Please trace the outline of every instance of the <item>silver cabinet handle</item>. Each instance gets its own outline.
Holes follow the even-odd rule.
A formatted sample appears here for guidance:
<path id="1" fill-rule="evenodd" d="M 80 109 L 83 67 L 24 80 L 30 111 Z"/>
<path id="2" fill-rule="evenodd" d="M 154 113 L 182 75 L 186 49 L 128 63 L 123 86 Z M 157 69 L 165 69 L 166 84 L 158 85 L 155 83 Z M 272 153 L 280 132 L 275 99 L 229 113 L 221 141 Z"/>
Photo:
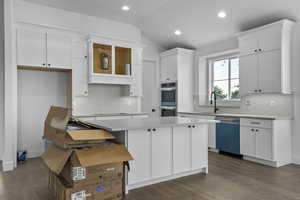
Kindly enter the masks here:
<path id="1" fill-rule="evenodd" d="M 250 124 L 256 125 L 260 125 L 262 123 L 258 122 L 250 122 Z"/>

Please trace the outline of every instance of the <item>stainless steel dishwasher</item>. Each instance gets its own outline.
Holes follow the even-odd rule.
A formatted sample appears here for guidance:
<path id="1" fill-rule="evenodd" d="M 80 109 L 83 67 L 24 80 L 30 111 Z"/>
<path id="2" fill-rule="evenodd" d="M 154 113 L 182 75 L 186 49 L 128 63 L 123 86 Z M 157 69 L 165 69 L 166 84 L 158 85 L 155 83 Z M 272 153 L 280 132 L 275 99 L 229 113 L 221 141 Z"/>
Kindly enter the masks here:
<path id="1" fill-rule="evenodd" d="M 216 117 L 216 120 L 218 120 L 221 122 L 216 124 L 216 148 L 220 151 L 221 151 L 238 155 L 240 155 L 240 120 L 239 118 L 231 117 Z"/>

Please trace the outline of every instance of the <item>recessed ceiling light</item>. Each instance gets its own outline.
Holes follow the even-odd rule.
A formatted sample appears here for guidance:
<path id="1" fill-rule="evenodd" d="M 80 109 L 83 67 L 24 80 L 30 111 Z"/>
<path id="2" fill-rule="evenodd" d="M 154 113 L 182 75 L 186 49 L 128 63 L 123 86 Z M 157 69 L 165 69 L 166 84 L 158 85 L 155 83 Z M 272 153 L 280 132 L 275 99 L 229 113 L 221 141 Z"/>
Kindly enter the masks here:
<path id="1" fill-rule="evenodd" d="M 218 13 L 218 17 L 221 18 L 226 18 L 227 17 L 227 13 L 225 11 L 221 11 Z"/>
<path id="2" fill-rule="evenodd" d="M 183 33 L 179 30 L 175 30 L 174 33 L 175 35 L 179 36 Z"/>
<path id="3" fill-rule="evenodd" d="M 122 5 L 122 10 L 125 11 L 129 11 L 130 10 L 130 6 L 126 5 L 124 5 L 123 7 Z"/>

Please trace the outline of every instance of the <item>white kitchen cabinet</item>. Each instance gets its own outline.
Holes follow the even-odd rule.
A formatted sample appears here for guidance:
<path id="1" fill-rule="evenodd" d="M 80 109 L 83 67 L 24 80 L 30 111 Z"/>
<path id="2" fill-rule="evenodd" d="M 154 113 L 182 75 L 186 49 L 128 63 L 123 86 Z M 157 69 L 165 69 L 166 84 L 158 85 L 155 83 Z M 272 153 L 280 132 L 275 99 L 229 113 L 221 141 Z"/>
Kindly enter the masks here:
<path id="1" fill-rule="evenodd" d="M 191 169 L 191 157 L 190 138 L 190 128 L 186 127 L 182 126 L 184 127 L 174 127 L 173 130 L 173 173 L 180 173 L 188 171 Z"/>
<path id="2" fill-rule="evenodd" d="M 256 155 L 256 136 L 255 129 L 250 127 L 240 127 L 240 151 L 242 155 L 250 156 L 255 157 Z"/>
<path id="3" fill-rule="evenodd" d="M 270 129 L 256 129 L 256 157 L 260 159 L 273 161 L 273 145 L 272 130 Z"/>
<path id="4" fill-rule="evenodd" d="M 74 40 L 73 42 L 72 40 L 72 80 L 73 96 L 76 97 L 83 97 L 88 96 L 88 70 L 87 49 L 87 45 L 85 41 L 78 40 Z"/>
<path id="5" fill-rule="evenodd" d="M 194 66 L 194 51 L 180 48 L 176 48 L 162 53 L 160 57 L 161 57 L 161 82 L 177 82 L 177 112 L 189 112 L 193 111 L 193 107 L 194 101 L 193 103 L 194 73 L 193 74 Z"/>
<path id="6" fill-rule="evenodd" d="M 151 130 L 152 140 L 152 149 L 151 147 L 152 153 L 152 178 L 157 178 L 164 177 L 168 176 L 172 174 L 172 142 L 171 137 L 172 131 L 171 133 L 171 128 L 160 128 L 158 129 L 153 129 Z"/>
<path id="7" fill-rule="evenodd" d="M 207 142 L 208 140 L 208 125 L 193 125 L 191 128 L 191 157 L 192 165 L 191 163 L 192 170 L 194 170 L 202 168 L 206 166 L 207 166 L 207 152 L 206 152 L 208 148 Z"/>
<path id="8" fill-rule="evenodd" d="M 144 96 L 143 95 L 143 88 L 142 71 L 143 70 L 142 65 L 133 65 L 132 68 L 132 73 L 133 79 L 131 84 L 126 88 L 125 92 L 125 96 L 140 97 Z"/>
<path id="9" fill-rule="evenodd" d="M 244 155 L 244 159 L 265 164 L 272 166 L 277 167 L 283 166 L 291 163 L 291 120 L 271 120 L 251 119 L 241 118 L 240 137 L 240 146 L 241 154 Z"/>
<path id="10" fill-rule="evenodd" d="M 128 185 L 146 181 L 151 179 L 151 132 L 146 130 L 132 130 L 134 131 L 129 131 L 128 136 L 128 149 L 131 155 L 133 156 L 134 160 L 129 162 L 131 167 L 129 172 L 128 173 Z"/>
<path id="11" fill-rule="evenodd" d="M 49 34 L 48 32 L 47 37 L 47 61 L 48 67 L 58 68 L 67 69 L 72 69 L 71 62 L 72 53 L 71 46 L 72 46 L 72 42 L 70 38 L 63 35 L 53 34 Z"/>
<path id="12" fill-rule="evenodd" d="M 258 81 L 259 89 L 264 93 L 279 93 L 282 91 L 281 84 L 282 84 L 280 80 L 281 80 L 281 51 L 279 50 L 274 50 L 276 51 L 271 51 L 263 53 L 258 55 L 259 68 Z"/>
<path id="13" fill-rule="evenodd" d="M 177 81 L 177 69 L 176 69 L 178 61 L 177 60 L 177 55 L 175 54 L 170 54 L 172 55 L 166 54 L 168 55 L 163 55 L 161 58 L 161 81 L 164 82 L 173 82 Z"/>
<path id="14" fill-rule="evenodd" d="M 34 31 L 30 30 L 18 29 L 17 32 L 17 66 L 38 67 L 47 67 L 63 69 L 72 69 L 71 62 L 71 39 L 66 36 L 58 34 L 50 34 L 50 33 Z"/>
<path id="15" fill-rule="evenodd" d="M 259 86 L 258 85 L 258 57 L 255 55 L 245 55 L 247 56 L 242 56 L 239 58 L 240 68 L 240 95 L 242 96 L 253 93 L 257 93 L 258 91 Z"/>
<path id="16" fill-rule="evenodd" d="M 240 63 L 240 92 L 241 96 L 254 93 L 256 94 L 265 93 L 276 93 L 291 94 L 291 56 L 290 52 L 291 42 L 291 32 L 294 22 L 287 20 L 283 20 L 278 22 L 244 32 L 239 35 Z"/>
<path id="17" fill-rule="evenodd" d="M 43 67 L 46 67 L 46 34 L 39 32 L 28 30 L 18 29 L 17 32 L 17 65 L 20 66 Z"/>

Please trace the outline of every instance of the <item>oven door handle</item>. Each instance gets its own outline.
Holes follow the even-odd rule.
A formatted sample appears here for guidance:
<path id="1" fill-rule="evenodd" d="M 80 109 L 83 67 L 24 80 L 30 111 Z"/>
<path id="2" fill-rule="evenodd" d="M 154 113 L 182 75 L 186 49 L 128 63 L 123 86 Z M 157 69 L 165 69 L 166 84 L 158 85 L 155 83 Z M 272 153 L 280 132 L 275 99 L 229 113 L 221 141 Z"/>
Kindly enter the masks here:
<path id="1" fill-rule="evenodd" d="M 159 108 L 163 109 L 168 110 L 176 110 L 176 107 L 166 106 L 162 106 Z"/>
<path id="2" fill-rule="evenodd" d="M 169 88 L 161 88 L 161 91 L 175 91 L 176 89 L 176 87 L 173 87 Z"/>

